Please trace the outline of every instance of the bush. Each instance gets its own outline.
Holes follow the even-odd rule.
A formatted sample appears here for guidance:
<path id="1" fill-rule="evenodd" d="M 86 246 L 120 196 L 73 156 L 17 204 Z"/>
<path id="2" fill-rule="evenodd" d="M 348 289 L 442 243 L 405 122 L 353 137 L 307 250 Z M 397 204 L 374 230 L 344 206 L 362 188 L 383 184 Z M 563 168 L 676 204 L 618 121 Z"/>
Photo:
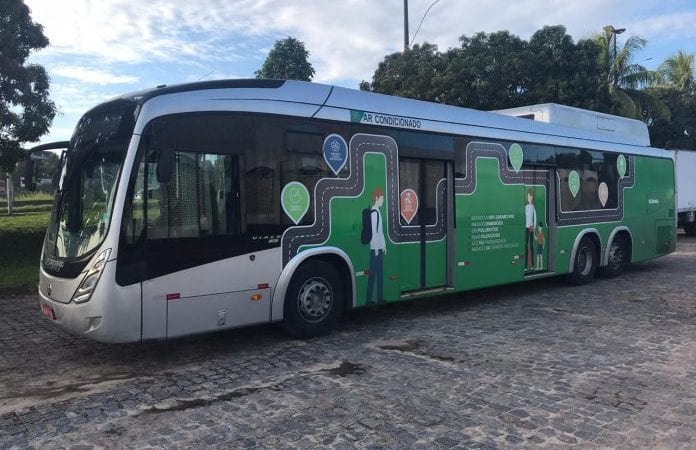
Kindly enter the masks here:
<path id="1" fill-rule="evenodd" d="M 0 293 L 15 291 L 27 292 L 35 290 L 38 281 L 40 253 L 50 214 L 46 212 L 35 213 L 19 214 L 11 216 L 0 216 Z"/>

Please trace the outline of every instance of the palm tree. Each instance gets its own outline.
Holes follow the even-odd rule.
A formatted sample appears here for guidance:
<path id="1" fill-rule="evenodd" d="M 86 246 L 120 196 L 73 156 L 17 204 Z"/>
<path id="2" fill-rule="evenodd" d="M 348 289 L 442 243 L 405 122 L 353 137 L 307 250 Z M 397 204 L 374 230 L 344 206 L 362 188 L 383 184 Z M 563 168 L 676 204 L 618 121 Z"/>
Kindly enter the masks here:
<path id="1" fill-rule="evenodd" d="M 602 72 L 602 82 L 608 89 L 610 98 L 615 105 L 613 112 L 626 117 L 641 119 L 644 106 L 648 107 L 653 111 L 657 112 L 661 117 L 668 118 L 670 114 L 663 102 L 642 89 L 660 82 L 660 75 L 655 71 L 651 71 L 639 64 L 633 62 L 637 54 L 644 48 L 647 43 L 645 39 L 635 36 L 629 37 L 620 48 L 616 46 L 617 33 L 613 27 L 605 27 L 604 32 L 597 35 L 594 40 L 599 49 L 599 61 Z"/>
<path id="2" fill-rule="evenodd" d="M 695 55 L 692 53 L 687 53 L 681 50 L 677 54 L 665 60 L 660 66 L 658 70 L 663 80 L 667 85 L 672 86 L 685 91 L 693 91 L 696 87 L 696 82 L 694 76 L 694 65 Z"/>

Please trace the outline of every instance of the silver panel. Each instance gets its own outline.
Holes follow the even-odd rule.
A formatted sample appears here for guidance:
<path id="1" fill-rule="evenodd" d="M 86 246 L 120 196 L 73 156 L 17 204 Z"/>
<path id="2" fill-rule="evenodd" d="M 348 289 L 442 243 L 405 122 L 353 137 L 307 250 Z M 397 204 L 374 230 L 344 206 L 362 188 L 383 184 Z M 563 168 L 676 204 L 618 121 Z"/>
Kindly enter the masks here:
<path id="1" fill-rule="evenodd" d="M 268 313 L 271 300 L 270 289 L 256 289 L 246 291 L 230 292 L 178 299 L 167 301 L 167 338 L 182 336 L 210 331 L 228 329 L 252 324 L 268 322 Z M 252 301 L 251 296 L 255 294 L 261 296 L 261 300 Z"/>
<path id="2" fill-rule="evenodd" d="M 601 150 L 628 154 L 645 155 L 664 158 L 671 158 L 670 152 L 660 149 L 608 142 L 598 141 L 596 135 L 590 136 L 591 140 L 586 140 L 577 133 L 568 133 L 569 136 L 545 134 L 539 134 L 531 130 L 508 128 L 498 128 L 490 126 L 483 122 L 479 124 L 471 124 L 452 122 L 446 120 L 458 120 L 457 114 L 451 116 L 443 117 L 443 121 L 420 119 L 422 127 L 415 131 L 428 131 L 490 139 L 540 143 L 543 144 Z M 323 106 L 314 117 L 322 119 L 350 122 L 350 110 L 328 106 Z M 460 108 L 455 108 L 482 114 L 488 114 L 508 120 L 534 123 L 533 121 Z M 538 122 L 539 126 L 555 127 L 555 125 Z M 397 113 L 393 114 L 402 117 L 406 115 Z M 360 109 L 360 105 L 354 105 L 355 109 Z M 436 105 L 443 108 L 452 108 L 440 105 Z M 366 104 L 361 110 L 367 110 Z M 419 102 L 427 105 L 431 104 L 424 102 Z"/>
<path id="3" fill-rule="evenodd" d="M 210 331 L 217 329 L 217 309 L 221 305 L 226 305 L 227 316 L 226 323 L 238 326 L 268 321 L 270 313 L 271 296 L 280 272 L 280 247 L 245 255 L 234 257 L 187 269 L 142 282 L 143 320 L 143 339 L 153 339 L 190 334 L 191 330 Z M 265 283 L 269 285 L 261 301 L 255 302 L 250 301 L 251 292 L 244 294 L 245 302 L 241 304 L 236 300 L 240 297 L 233 293 L 245 291 L 261 291 L 258 286 Z M 167 300 L 167 294 L 178 294 L 181 300 Z M 215 325 L 211 328 L 204 328 L 211 323 Z M 213 314 L 216 321 L 211 322 Z"/>
<path id="4" fill-rule="evenodd" d="M 150 120 L 163 115 L 187 112 L 250 112 L 278 114 L 302 117 L 311 117 L 318 109 L 318 105 L 306 103 L 270 100 L 253 100 L 218 97 L 216 91 L 196 91 L 190 92 L 171 94 L 156 97 L 146 102 L 143 107 L 135 128 L 135 133 L 139 135 Z"/>
<path id="5" fill-rule="evenodd" d="M 71 331 L 101 342 L 115 343 L 136 342 L 140 340 L 140 288 L 138 284 L 127 287 L 121 287 L 115 284 L 116 262 L 110 262 L 105 266 L 104 271 L 90 300 L 82 304 L 71 303 L 67 304 L 60 303 L 47 298 L 44 293 L 40 291 L 40 303 L 50 305 L 54 312 L 56 317 L 55 323 Z"/>

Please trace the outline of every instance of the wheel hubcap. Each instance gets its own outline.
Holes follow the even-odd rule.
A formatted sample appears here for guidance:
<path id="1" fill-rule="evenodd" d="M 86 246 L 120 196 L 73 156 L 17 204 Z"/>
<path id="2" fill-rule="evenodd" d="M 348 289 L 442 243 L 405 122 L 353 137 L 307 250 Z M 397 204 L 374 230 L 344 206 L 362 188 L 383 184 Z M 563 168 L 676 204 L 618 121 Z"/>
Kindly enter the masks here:
<path id="1" fill-rule="evenodd" d="M 321 321 L 327 316 L 331 309 L 333 301 L 333 297 L 330 285 L 325 279 L 315 277 L 305 282 L 299 292 L 298 297 L 298 304 L 299 310 L 302 316 L 306 321 L 314 323 Z"/>

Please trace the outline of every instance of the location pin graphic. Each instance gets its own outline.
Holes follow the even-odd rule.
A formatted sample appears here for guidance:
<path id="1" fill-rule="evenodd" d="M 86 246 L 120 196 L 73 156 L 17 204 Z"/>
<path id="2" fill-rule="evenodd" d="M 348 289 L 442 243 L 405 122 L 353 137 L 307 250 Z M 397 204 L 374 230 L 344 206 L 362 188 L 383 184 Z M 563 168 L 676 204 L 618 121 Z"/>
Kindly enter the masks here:
<path id="1" fill-rule="evenodd" d="M 418 197 L 416 193 L 413 189 L 404 189 L 400 195 L 400 204 L 401 216 L 403 217 L 407 224 L 410 224 L 414 217 L 415 217 L 418 210 Z"/>
<path id="2" fill-rule="evenodd" d="M 617 157 L 617 171 L 620 178 L 623 178 L 626 174 L 627 167 L 626 158 L 622 154 Z"/>
<path id="3" fill-rule="evenodd" d="M 332 134 L 325 138 L 323 145 L 323 156 L 325 161 L 335 175 L 336 175 L 342 170 L 346 163 L 348 158 L 348 149 L 345 140 L 340 135 Z"/>
<path id="4" fill-rule="evenodd" d="M 598 196 L 602 207 L 605 207 L 607 202 L 609 193 L 608 192 L 608 187 L 606 183 L 605 182 L 601 182 L 598 187 Z"/>
<path id="5" fill-rule="evenodd" d="M 509 147 L 509 159 L 512 166 L 515 172 L 519 172 L 522 166 L 524 158 L 523 150 L 520 144 L 514 143 Z"/>
<path id="6" fill-rule="evenodd" d="M 574 198 L 575 196 L 576 198 L 578 191 L 579 193 L 580 185 L 580 178 L 578 172 L 573 170 L 569 173 L 568 180 L 568 184 L 570 191 Z"/>
<path id="7" fill-rule="evenodd" d="M 294 181 L 285 185 L 281 193 L 281 206 L 286 214 L 294 223 L 296 225 L 300 222 L 309 209 L 310 197 L 308 190 L 302 183 Z"/>

